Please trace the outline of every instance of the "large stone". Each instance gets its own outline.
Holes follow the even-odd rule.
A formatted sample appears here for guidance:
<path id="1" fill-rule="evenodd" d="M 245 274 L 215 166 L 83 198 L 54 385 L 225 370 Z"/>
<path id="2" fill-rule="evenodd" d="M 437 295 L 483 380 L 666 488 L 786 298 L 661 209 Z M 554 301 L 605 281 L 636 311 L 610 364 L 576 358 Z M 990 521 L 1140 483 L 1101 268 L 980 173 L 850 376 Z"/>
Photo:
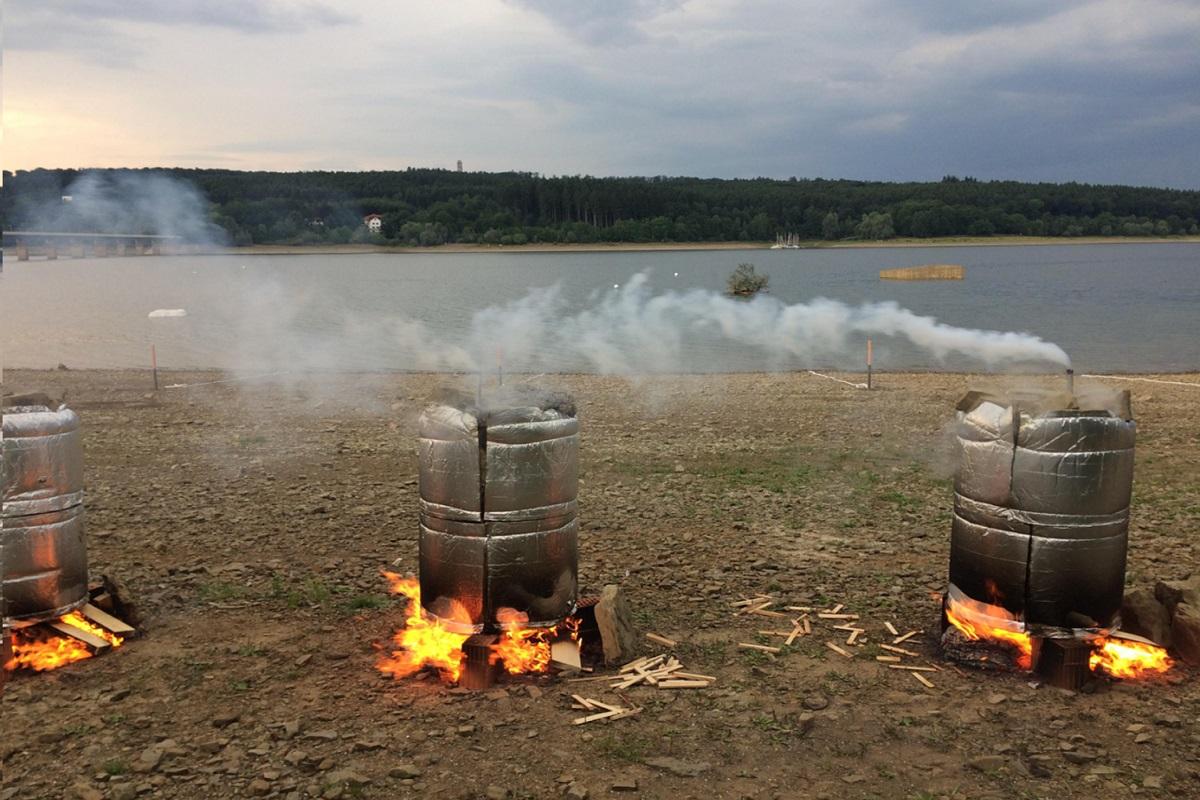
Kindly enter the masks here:
<path id="1" fill-rule="evenodd" d="M 1200 605 L 1194 606 L 1187 603 L 1180 603 L 1176 608 L 1172 623 L 1172 642 L 1173 650 L 1184 660 L 1191 664 L 1200 665 Z"/>
<path id="2" fill-rule="evenodd" d="M 1171 616 L 1169 611 L 1159 600 L 1155 591 L 1147 587 L 1140 587 L 1125 591 L 1121 612 L 1121 630 L 1147 638 L 1166 648 L 1171 642 Z"/>
<path id="3" fill-rule="evenodd" d="M 595 607 L 595 615 L 601 638 L 605 663 L 610 664 L 628 661 L 635 657 L 639 642 L 638 634 L 625 598 L 617 585 L 611 584 L 605 586 Z"/>
<path id="4" fill-rule="evenodd" d="M 1156 596 L 1160 603 L 1167 607 L 1168 613 L 1173 615 L 1179 603 L 1186 603 L 1195 608 L 1200 608 L 1200 573 L 1184 580 L 1174 581 L 1160 581 L 1156 584 L 1155 591 Z"/>
<path id="5" fill-rule="evenodd" d="M 707 762 L 690 762 L 671 757 L 646 758 L 644 762 L 649 766 L 664 770 L 674 775 L 682 777 L 695 777 L 711 768 L 711 764 Z"/>

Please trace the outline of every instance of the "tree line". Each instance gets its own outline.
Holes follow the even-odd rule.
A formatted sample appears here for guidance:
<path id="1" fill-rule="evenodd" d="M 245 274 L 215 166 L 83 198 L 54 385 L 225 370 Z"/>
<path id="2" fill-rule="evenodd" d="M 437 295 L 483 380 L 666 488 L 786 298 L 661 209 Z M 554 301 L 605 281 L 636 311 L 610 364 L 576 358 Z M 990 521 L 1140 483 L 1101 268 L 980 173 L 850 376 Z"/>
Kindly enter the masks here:
<path id="1" fill-rule="evenodd" d="M 814 179 L 709 179 L 682 177 L 633 177 L 547 176 L 524 172 L 464 172 L 419 168 L 395 171 L 285 173 L 173 168 L 148 170 L 100 170 L 101 175 L 153 174 L 188 182 L 208 200 L 209 228 L 223 233 L 231 244 L 311 244 L 368 242 L 428 246 L 450 243 L 524 244 L 533 243 L 765 242 L 787 233 L 809 240 L 883 240 L 899 237 L 1001 236 L 1174 236 L 1200 233 L 1200 191 L 1075 183 L 1028 183 L 947 176 L 939 181 L 902 183 Z M 81 171 L 40 169 L 5 173 L 0 203 L 5 229 L 36 228 L 47 203 L 59 204 Z M 362 224 L 365 214 L 381 215 L 381 233 L 372 235 Z"/>

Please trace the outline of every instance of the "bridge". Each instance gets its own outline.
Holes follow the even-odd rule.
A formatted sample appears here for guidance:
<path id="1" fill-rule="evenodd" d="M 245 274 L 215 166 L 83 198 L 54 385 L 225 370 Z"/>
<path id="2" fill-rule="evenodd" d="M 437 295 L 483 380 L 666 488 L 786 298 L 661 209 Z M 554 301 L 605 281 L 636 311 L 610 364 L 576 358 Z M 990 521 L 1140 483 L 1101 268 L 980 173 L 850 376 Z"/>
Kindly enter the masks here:
<path id="1" fill-rule="evenodd" d="M 171 235 L 77 232 L 25 231 L 3 231 L 3 244 L 15 251 L 17 261 L 27 261 L 33 256 L 40 256 L 52 261 L 62 256 L 76 258 L 92 258 L 116 256 L 177 254 L 192 246 L 184 243 L 181 236 Z"/>

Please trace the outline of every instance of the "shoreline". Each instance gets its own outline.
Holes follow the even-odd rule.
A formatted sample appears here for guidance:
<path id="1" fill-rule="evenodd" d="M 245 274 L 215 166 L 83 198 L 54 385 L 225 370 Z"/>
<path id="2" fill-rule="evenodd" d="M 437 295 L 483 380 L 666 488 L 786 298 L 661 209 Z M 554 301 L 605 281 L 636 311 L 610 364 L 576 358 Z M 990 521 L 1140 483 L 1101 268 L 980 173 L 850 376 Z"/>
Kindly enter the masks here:
<path id="1" fill-rule="evenodd" d="M 520 245 L 452 244 L 431 247 L 410 247 L 395 245 L 356 244 L 334 245 L 286 245 L 258 244 L 241 247 L 227 247 L 204 251 L 200 255 L 230 256 L 235 255 L 311 255 L 481 253 L 490 254 L 511 252 L 534 253 L 662 252 L 744 250 L 772 250 L 772 242 L 664 242 L 660 243 L 605 243 L 571 244 L 540 243 Z M 1178 237 L 1028 237 L 1024 236 L 986 237 L 946 237 L 926 239 L 903 238 L 875 241 L 804 241 L 798 250 L 903 248 L 1000 247 L 1062 245 L 1200 244 L 1200 235 Z"/>

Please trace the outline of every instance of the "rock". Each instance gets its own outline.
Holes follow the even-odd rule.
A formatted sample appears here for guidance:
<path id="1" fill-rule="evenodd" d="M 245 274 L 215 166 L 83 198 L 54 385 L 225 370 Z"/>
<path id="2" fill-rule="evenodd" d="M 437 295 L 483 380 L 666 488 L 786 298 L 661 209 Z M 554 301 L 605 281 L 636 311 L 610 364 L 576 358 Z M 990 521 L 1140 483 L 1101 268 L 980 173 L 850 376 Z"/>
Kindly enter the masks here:
<path id="1" fill-rule="evenodd" d="M 623 792 L 628 791 L 633 792 L 638 790 L 639 786 L 637 779 L 630 775 L 623 775 L 614 779 L 610 787 L 613 792 Z"/>
<path id="2" fill-rule="evenodd" d="M 134 772 L 147 773 L 152 771 L 157 768 L 164 755 L 164 750 L 156 746 L 152 746 L 143 750 L 134 766 Z"/>
<path id="3" fill-rule="evenodd" d="M 1156 592 L 1146 587 L 1139 587 L 1125 592 L 1121 610 L 1121 629 L 1147 638 L 1164 647 L 1170 646 L 1171 628 L 1171 613 L 1156 595 Z"/>
<path id="4" fill-rule="evenodd" d="M 212 721 L 213 726 L 219 728 L 224 728 L 240 720 L 240 712 L 231 712 L 215 716 Z"/>
<path id="5" fill-rule="evenodd" d="M 1171 628 L 1171 638 L 1174 651 L 1185 661 L 1194 665 L 1200 664 L 1200 604 L 1194 605 L 1185 602 L 1176 606 Z"/>
<path id="6" fill-rule="evenodd" d="M 695 777 L 711 768 L 711 764 L 707 762 L 688 762 L 672 757 L 656 757 L 645 759 L 644 763 L 649 766 L 664 770 L 680 777 Z"/>
<path id="7" fill-rule="evenodd" d="M 110 783 L 109 796 L 111 800 L 134 800 L 137 796 L 137 789 L 132 783 L 120 783 L 114 784 Z"/>
<path id="8" fill-rule="evenodd" d="M 336 785 L 343 785 L 354 788 L 360 787 L 371 783 L 370 779 L 350 769 L 341 769 L 327 773 L 325 779 L 328 783 Z"/>
<path id="9" fill-rule="evenodd" d="M 570 785 L 564 795 L 572 800 L 587 800 L 589 793 L 588 789 L 578 782 L 570 784 Z"/>
<path id="10" fill-rule="evenodd" d="M 830 701 L 824 695 L 817 693 L 806 696 L 803 700 L 802 703 L 805 708 L 814 711 L 822 710 L 828 707 Z"/>
<path id="11" fill-rule="evenodd" d="M 635 655 L 638 647 L 639 637 L 624 596 L 616 584 L 609 584 L 604 587 L 599 600 L 595 607 L 595 615 L 602 642 L 605 663 L 610 664 L 631 660 Z"/>
<path id="12" fill-rule="evenodd" d="M 86 784 L 78 783 L 72 786 L 70 796 L 82 800 L 103 800 L 104 796 L 102 792 Z"/>
<path id="13" fill-rule="evenodd" d="M 297 749 L 293 749 L 285 754 L 284 761 L 290 765 L 296 767 L 308 760 L 308 755 L 305 751 Z"/>
<path id="14" fill-rule="evenodd" d="M 1097 754 L 1087 750 L 1071 750 L 1063 752 L 1063 757 L 1068 761 L 1075 764 L 1085 764 L 1097 759 Z"/>
<path id="15" fill-rule="evenodd" d="M 969 760 L 966 764 L 968 768 L 985 773 L 997 771 L 1007 763 L 1007 759 L 1000 755 L 989 755 L 974 758 Z"/>
<path id="16" fill-rule="evenodd" d="M 248 786 L 249 793 L 253 795 L 260 796 L 268 794 L 271 790 L 271 785 L 265 779 L 257 778 L 252 780 Z"/>
<path id="17" fill-rule="evenodd" d="M 1164 785 L 1163 780 L 1161 776 L 1146 776 L 1142 782 L 1142 787 L 1149 789 L 1162 789 Z"/>
<path id="18" fill-rule="evenodd" d="M 419 778 L 422 774 L 421 769 L 414 764 L 410 763 L 405 763 L 392 768 L 388 773 L 390 777 L 401 779 L 414 779 Z"/>
<path id="19" fill-rule="evenodd" d="M 1177 581 L 1159 581 L 1155 587 L 1155 595 L 1159 602 L 1166 607 L 1169 613 L 1173 616 L 1179 603 L 1187 603 L 1195 607 L 1200 607 L 1200 572 L 1185 580 Z"/>
<path id="20" fill-rule="evenodd" d="M 494 785 L 490 785 L 486 787 L 485 796 L 487 800 L 506 800 L 509 796 L 509 791 L 505 788 Z"/>

